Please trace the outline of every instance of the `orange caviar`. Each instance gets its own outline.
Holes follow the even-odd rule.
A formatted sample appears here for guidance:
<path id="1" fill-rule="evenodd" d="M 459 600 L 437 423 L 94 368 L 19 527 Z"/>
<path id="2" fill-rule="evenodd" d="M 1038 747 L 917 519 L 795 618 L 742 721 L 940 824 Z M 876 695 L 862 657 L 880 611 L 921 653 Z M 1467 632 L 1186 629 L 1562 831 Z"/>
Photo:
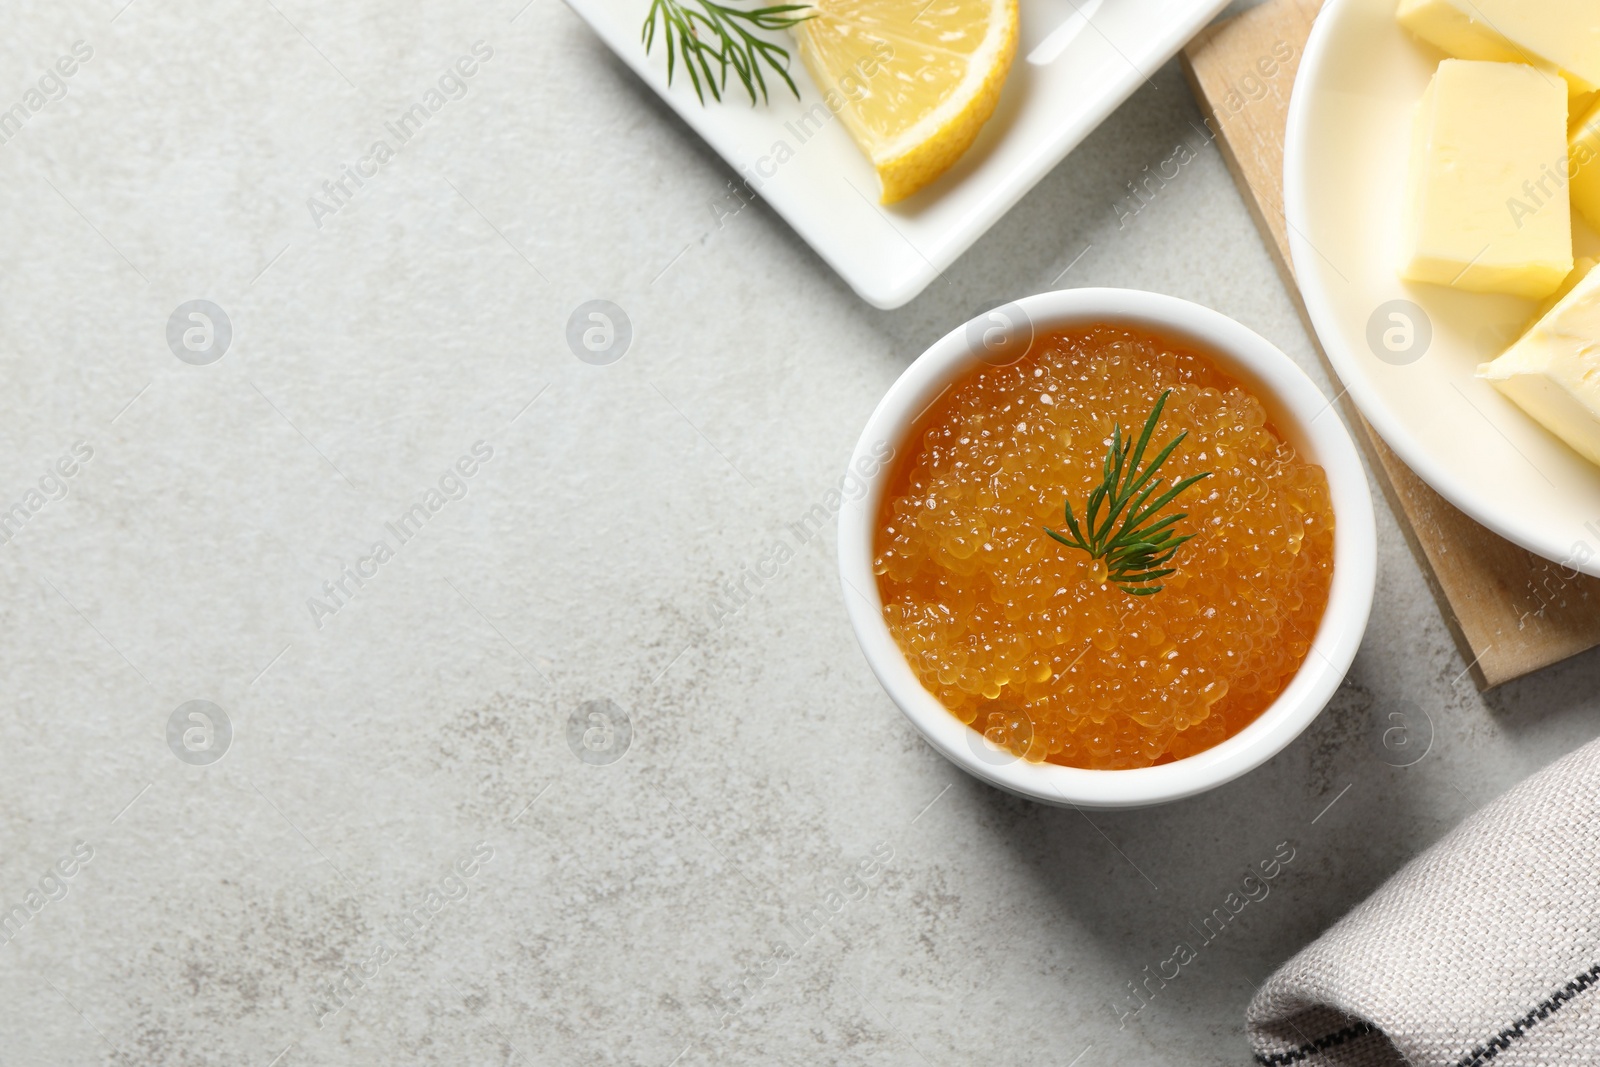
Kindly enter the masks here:
<path id="1" fill-rule="evenodd" d="M 1026 759 L 1096 769 L 1130 768 L 1168 762 L 1207 749 L 1241 730 L 1268 706 L 1301 666 L 1325 609 L 1332 571 L 1334 519 L 1325 474 L 1278 435 L 1259 400 L 1206 356 L 1143 331 L 1103 325 L 1037 339 L 1026 356 L 1007 367 L 984 366 L 952 387 L 923 415 L 902 454 L 878 517 L 874 566 L 889 628 L 925 687 L 962 721 Z M 1185 490 L 1162 514 L 1188 513 L 1177 529 L 1196 535 L 1178 549 L 1160 593 L 1132 596 L 1106 580 L 1104 562 L 1049 538 L 1046 527 L 1064 531 L 1063 504 L 1070 499 L 1081 523 L 1090 491 L 1099 484 L 1114 425 L 1136 438 L 1163 390 L 1172 390 L 1150 443 L 1151 454 L 1184 430 L 1188 435 L 1157 473 L 1167 484 L 1209 470 L 1212 476 Z"/>

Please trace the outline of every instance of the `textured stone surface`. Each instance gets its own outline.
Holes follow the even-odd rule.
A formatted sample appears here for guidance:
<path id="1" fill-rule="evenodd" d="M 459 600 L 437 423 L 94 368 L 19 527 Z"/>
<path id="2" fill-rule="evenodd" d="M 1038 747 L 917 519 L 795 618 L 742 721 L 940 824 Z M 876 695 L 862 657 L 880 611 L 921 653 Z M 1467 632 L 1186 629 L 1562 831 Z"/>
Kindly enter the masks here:
<path id="1" fill-rule="evenodd" d="M 715 224 L 729 172 L 555 0 L 498 5 L 159 0 L 13 3 L 0 49 L 0 106 L 13 104 L 78 39 L 94 54 L 0 151 L 1 504 L 9 508 L 81 440 L 93 454 L 0 550 L 0 904 L 29 918 L 0 948 L 0 1061 L 6 1064 L 751 1063 L 1242 1063 L 1242 1010 L 1256 982 L 1420 848 L 1527 772 L 1593 736 L 1594 654 L 1479 698 L 1387 511 L 1381 511 L 1381 581 L 1371 632 L 1347 684 L 1316 725 L 1270 765 L 1213 794 L 1158 810 L 1088 816 L 1016 802 L 965 777 L 922 744 L 869 676 L 842 613 L 829 532 L 812 540 L 737 613 L 713 622 L 720 584 L 759 562 L 836 480 L 865 416 L 896 375 L 935 337 L 981 308 L 1058 283 L 1148 287 L 1207 303 L 1255 327 L 1323 381 L 1300 325 L 1174 65 L 1165 68 L 919 300 L 891 314 L 868 309 L 763 205 Z M 318 230 L 304 203 L 478 39 L 494 49 L 467 89 Z M 1283 840 L 1296 850 L 1287 872 L 1135 1015 L 1128 991 Z M 621 362 L 593 367 L 573 358 L 562 332 L 574 307 L 599 297 L 624 307 L 636 334 Z M 164 337 L 174 307 L 197 297 L 222 306 L 234 327 L 230 349 L 210 366 L 180 362 Z M 1400 700 L 1417 704 L 1437 735 L 1423 762 L 1401 770 L 1373 754 L 1373 715 Z M 199 766 L 168 746 L 168 718 L 190 699 L 224 708 L 234 733 L 223 759 Z M 493 454 L 405 545 L 385 529 L 480 440 Z M 567 736 L 599 700 L 628 715 L 632 740 L 614 763 L 579 761 Z M 346 606 L 315 623 L 306 602 L 383 537 L 396 549 Z M 1131 215 L 1124 186 L 1185 142 L 1198 154 L 1150 205 Z M 865 859 L 868 891 L 830 897 Z"/>

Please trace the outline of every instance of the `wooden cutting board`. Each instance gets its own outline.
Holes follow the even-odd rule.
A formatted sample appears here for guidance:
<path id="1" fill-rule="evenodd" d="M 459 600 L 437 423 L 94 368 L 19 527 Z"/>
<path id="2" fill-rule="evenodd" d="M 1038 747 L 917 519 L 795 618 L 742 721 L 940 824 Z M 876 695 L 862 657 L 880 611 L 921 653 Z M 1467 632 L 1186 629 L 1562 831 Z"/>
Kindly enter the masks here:
<path id="1" fill-rule="evenodd" d="M 1429 583 L 1478 689 L 1489 689 L 1600 644 L 1600 580 L 1577 575 L 1516 546 L 1474 522 L 1439 496 L 1398 459 L 1345 396 L 1340 402 Z M 1292 274 L 1282 202 L 1282 172 L 1290 90 L 1321 0 L 1269 0 L 1243 14 L 1204 30 L 1184 51 L 1184 68 L 1206 118 L 1206 134 L 1215 140 L 1272 252 L 1315 345 L 1315 336 Z M 1318 346 L 1331 380 L 1338 378 Z"/>

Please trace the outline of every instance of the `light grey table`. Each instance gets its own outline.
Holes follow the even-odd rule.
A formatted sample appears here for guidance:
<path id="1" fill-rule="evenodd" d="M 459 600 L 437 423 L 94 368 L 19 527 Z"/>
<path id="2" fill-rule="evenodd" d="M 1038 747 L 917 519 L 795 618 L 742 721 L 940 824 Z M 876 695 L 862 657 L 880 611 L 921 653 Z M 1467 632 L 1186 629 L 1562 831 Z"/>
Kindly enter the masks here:
<path id="1" fill-rule="evenodd" d="M 828 493 L 869 409 L 925 344 L 981 307 L 1056 284 L 1149 287 L 1213 305 L 1266 335 L 1323 380 L 1299 323 L 1174 65 L 1165 68 L 924 296 L 893 314 L 867 308 L 763 205 L 724 211 L 730 173 L 556 2 L 319 5 L 303 0 L 16 0 L 0 37 L 0 106 L 22 105 L 0 148 L 0 503 L 11 517 L 1 551 L 5 691 L 0 763 L 0 1064 L 969 1064 L 1245 1063 L 1241 1014 L 1256 982 L 1464 814 L 1595 733 L 1593 654 L 1480 698 L 1386 509 L 1381 511 L 1381 580 L 1371 631 L 1347 684 L 1313 729 L 1263 769 L 1206 797 L 1149 811 L 1093 816 L 1024 804 L 970 780 L 924 746 L 869 676 L 842 613 L 829 531 L 804 539 L 790 527 Z M 1131 993 L 1281 841 L 1294 851 L 1287 870 L 1135 1013 Z M 634 331 L 624 358 L 602 367 L 577 360 L 563 337 L 568 315 L 591 298 L 622 306 Z M 471 77 L 389 160 L 362 164 L 373 142 L 481 40 Z M 1390 767 L 1373 750 L 1374 718 L 1407 700 L 1432 721 L 1432 751 L 1412 768 Z M 1138 215 L 1123 219 L 1124 184 L 1186 141 L 1198 156 Z M 196 298 L 222 309 L 232 336 L 182 335 L 168 320 Z M 78 40 L 93 54 L 47 77 Z"/>

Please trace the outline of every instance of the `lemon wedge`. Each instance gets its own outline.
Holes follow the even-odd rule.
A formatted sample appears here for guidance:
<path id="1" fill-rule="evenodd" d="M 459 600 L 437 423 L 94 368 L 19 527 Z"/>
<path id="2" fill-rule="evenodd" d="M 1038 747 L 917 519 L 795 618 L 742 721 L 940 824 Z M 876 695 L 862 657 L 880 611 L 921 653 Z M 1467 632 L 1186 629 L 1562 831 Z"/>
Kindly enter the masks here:
<path id="1" fill-rule="evenodd" d="M 838 115 L 876 170 L 882 186 L 881 201 L 886 204 L 905 199 L 946 172 L 971 145 L 994 110 L 1018 44 L 1018 0 L 816 0 L 816 15 L 795 26 L 801 58 L 824 93 L 823 107 Z"/>

